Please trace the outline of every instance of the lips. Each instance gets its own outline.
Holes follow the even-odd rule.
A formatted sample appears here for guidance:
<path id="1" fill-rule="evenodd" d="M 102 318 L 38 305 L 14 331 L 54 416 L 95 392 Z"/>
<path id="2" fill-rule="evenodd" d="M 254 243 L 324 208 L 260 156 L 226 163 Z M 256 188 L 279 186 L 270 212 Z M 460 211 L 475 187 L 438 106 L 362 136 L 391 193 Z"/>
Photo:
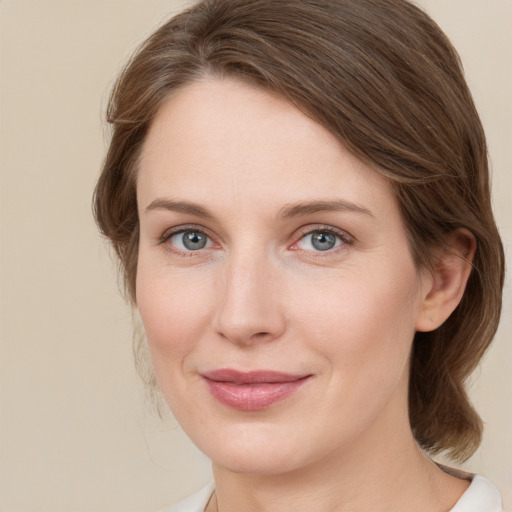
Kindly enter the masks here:
<path id="1" fill-rule="evenodd" d="M 261 371 L 241 372 L 230 369 L 220 369 L 201 374 L 210 392 L 219 402 L 232 408 L 245 411 L 254 411 L 264 409 L 291 396 L 309 379 L 312 375 L 301 375 L 270 371 Z"/>

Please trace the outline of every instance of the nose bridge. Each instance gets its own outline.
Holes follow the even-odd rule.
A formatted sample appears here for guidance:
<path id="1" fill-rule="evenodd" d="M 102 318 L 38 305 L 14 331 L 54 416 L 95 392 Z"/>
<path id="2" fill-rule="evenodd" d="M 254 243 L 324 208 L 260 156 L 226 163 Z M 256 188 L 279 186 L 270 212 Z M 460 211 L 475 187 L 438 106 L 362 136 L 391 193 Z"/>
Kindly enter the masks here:
<path id="1" fill-rule="evenodd" d="M 216 314 L 216 323 L 215 327 L 218 333 L 231 341 L 238 343 L 251 343 L 257 340 L 269 340 L 277 338 L 282 334 L 285 324 L 280 302 L 276 265 L 264 250 L 246 247 L 231 253 L 225 262 L 225 268 L 221 278 L 222 282 L 217 283 L 220 296 L 219 304 Z"/>

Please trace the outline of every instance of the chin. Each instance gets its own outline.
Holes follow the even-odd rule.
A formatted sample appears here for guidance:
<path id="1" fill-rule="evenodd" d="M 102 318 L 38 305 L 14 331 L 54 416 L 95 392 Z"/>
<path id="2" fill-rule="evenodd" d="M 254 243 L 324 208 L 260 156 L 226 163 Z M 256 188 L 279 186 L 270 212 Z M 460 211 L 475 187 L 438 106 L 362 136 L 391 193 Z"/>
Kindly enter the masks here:
<path id="1" fill-rule="evenodd" d="M 274 451 L 263 451 L 259 449 L 247 449 L 249 450 L 232 451 L 224 452 L 220 453 L 217 451 L 213 453 L 211 459 L 214 466 L 220 467 L 234 473 L 250 475 L 271 476 L 281 475 L 293 472 L 303 466 L 295 455 L 296 459 L 294 460 L 285 453 L 277 453 Z"/>
<path id="2" fill-rule="evenodd" d="M 235 473 L 261 475 L 276 475 L 291 472 L 307 464 L 308 455 L 297 449 L 297 444 L 293 442 L 293 438 L 282 433 L 274 426 L 266 424 L 250 425 L 244 425 L 232 426 L 223 430 L 218 430 L 216 434 L 205 438 L 203 434 L 200 439 L 192 438 L 193 442 L 211 459 L 214 466 L 221 467 Z"/>

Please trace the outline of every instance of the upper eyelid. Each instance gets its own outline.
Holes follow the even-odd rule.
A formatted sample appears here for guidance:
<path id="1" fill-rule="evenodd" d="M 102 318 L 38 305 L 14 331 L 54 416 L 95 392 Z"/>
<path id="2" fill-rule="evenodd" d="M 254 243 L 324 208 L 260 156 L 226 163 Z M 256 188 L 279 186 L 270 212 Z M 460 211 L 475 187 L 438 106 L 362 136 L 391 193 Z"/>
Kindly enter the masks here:
<path id="1" fill-rule="evenodd" d="M 203 226 L 190 224 L 191 225 L 181 225 L 166 229 L 159 237 L 159 240 L 168 240 L 172 236 L 181 233 L 189 231 L 194 231 L 202 233 L 208 237 L 213 240 L 214 238 L 209 230 Z"/>
<path id="2" fill-rule="evenodd" d="M 332 233 L 340 237 L 344 242 L 353 243 L 356 241 L 355 237 L 345 230 L 331 225 L 323 224 L 307 224 L 295 229 L 293 233 L 290 237 L 293 240 L 291 245 L 298 243 L 300 239 L 309 234 L 321 231 Z M 220 236 L 212 234 L 211 230 L 199 224 L 185 224 L 173 227 L 172 227 L 165 230 L 158 238 L 158 243 L 163 243 L 174 235 L 188 231 L 196 231 L 202 233 L 208 237 L 209 239 L 222 245 L 224 242 Z"/>
<path id="3" fill-rule="evenodd" d="M 320 224 L 316 225 L 312 224 L 301 227 L 296 231 L 297 235 L 295 236 L 301 238 L 309 234 L 316 232 L 321 232 L 323 231 L 335 234 L 341 238 L 348 241 L 355 241 L 355 237 L 345 230 L 329 225 L 324 225 Z"/>
<path id="4" fill-rule="evenodd" d="M 166 230 L 158 237 L 155 245 L 163 247 L 168 253 L 187 254 L 188 256 L 199 255 L 205 250 L 211 249 L 213 247 L 206 247 L 195 250 L 188 250 L 184 251 L 178 247 L 174 246 L 174 244 L 169 244 L 171 238 L 176 235 L 187 232 L 194 232 L 203 234 L 208 238 L 213 245 L 218 245 L 214 238 L 209 234 L 207 229 L 201 227 L 186 225 L 171 227 Z M 174 248 L 172 248 L 168 245 L 172 245 Z"/>
<path id="5" fill-rule="evenodd" d="M 355 237 L 345 230 L 330 225 L 320 224 L 316 225 L 310 224 L 302 227 L 295 231 L 292 243 L 288 245 L 288 250 L 301 252 L 301 253 L 314 255 L 316 257 L 328 257 L 337 254 L 341 251 L 345 251 L 350 247 L 357 243 Z M 341 244 L 328 250 L 320 251 L 308 249 L 304 249 L 298 246 L 305 237 L 316 232 L 327 232 L 333 234 L 339 238 L 341 242 Z"/>

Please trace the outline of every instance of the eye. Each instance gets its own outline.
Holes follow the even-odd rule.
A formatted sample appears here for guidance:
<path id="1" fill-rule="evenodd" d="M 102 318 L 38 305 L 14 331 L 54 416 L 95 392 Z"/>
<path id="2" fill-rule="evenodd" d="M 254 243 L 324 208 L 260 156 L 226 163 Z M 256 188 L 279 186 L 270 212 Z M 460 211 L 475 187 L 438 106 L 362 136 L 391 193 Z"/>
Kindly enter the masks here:
<path id="1" fill-rule="evenodd" d="M 334 249 L 340 246 L 344 241 L 341 235 L 329 230 L 321 229 L 323 230 L 315 230 L 303 235 L 297 244 L 298 248 L 302 250 L 315 251 L 326 251 Z"/>
<path id="2" fill-rule="evenodd" d="M 212 243 L 211 239 L 203 232 L 196 230 L 184 230 L 170 235 L 167 239 L 168 242 L 177 249 L 184 252 L 192 251 L 196 251 L 210 247 Z"/>

